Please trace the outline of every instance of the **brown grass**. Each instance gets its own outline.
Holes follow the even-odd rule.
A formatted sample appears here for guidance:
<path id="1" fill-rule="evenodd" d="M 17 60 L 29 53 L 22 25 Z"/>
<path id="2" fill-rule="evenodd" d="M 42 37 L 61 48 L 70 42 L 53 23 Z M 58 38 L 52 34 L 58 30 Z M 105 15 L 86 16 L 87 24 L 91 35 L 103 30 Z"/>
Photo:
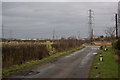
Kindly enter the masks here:
<path id="1" fill-rule="evenodd" d="M 72 40 L 61 40 L 54 42 L 56 43 L 51 46 L 54 47 L 57 52 L 59 52 L 70 49 L 79 47 L 84 43 L 82 41 L 78 40 L 74 40 L 70 39 Z"/>
<path id="2" fill-rule="evenodd" d="M 92 42 L 93 45 L 98 45 L 103 46 L 107 45 L 105 46 L 111 46 L 111 44 L 113 43 L 104 41 L 102 42 Z"/>
<path id="3" fill-rule="evenodd" d="M 2 60 L 3 64 L 3 69 L 5 67 L 9 67 L 9 66 L 17 64 L 21 64 L 25 62 L 25 61 L 36 60 L 43 59 L 41 58 L 49 56 L 49 53 L 47 47 L 46 49 L 46 45 L 39 44 L 35 43 L 34 44 L 32 43 L 27 44 L 29 43 L 19 44 L 21 43 L 17 44 L 3 44 L 2 49 L 2 54 L 3 62 Z"/>
<path id="4" fill-rule="evenodd" d="M 20 65 L 28 61 L 35 60 L 39 60 L 45 57 L 50 56 L 50 52 L 54 52 L 54 54 L 58 52 L 60 52 L 71 49 L 76 48 L 81 46 L 83 42 L 79 40 L 74 39 L 71 39 L 67 40 L 60 40 L 56 41 L 52 44 L 49 44 L 49 49 L 46 44 L 42 44 L 41 42 L 12 42 L 14 43 L 10 42 L 6 42 L 4 43 L 3 41 L 2 48 L 2 60 L 3 64 L 2 67 L 4 68 L 9 67 L 13 65 Z"/>

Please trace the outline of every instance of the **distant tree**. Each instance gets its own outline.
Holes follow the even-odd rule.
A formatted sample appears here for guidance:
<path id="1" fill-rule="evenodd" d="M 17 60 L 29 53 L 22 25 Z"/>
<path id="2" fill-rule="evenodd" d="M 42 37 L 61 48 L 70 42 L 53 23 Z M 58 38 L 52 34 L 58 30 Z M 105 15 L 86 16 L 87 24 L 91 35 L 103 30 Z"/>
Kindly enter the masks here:
<path id="1" fill-rule="evenodd" d="M 68 36 L 68 40 L 74 40 L 78 39 L 74 36 L 70 36 L 69 38 Z"/>
<path id="2" fill-rule="evenodd" d="M 65 37 L 61 37 L 61 40 L 65 40 Z"/>
<path id="3" fill-rule="evenodd" d="M 110 38 L 110 39 L 114 39 L 115 37 L 115 27 L 107 27 L 107 29 L 105 31 L 106 36 Z"/>
<path id="4" fill-rule="evenodd" d="M 101 34 L 100 38 L 104 38 L 103 34 L 102 36 Z"/>

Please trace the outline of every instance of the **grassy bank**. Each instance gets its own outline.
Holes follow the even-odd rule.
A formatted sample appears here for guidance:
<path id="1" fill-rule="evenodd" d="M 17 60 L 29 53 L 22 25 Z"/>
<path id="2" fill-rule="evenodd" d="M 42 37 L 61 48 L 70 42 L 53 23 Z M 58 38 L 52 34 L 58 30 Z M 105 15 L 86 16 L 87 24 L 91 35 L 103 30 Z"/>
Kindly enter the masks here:
<path id="1" fill-rule="evenodd" d="M 58 53 L 48 57 L 44 58 L 40 60 L 35 60 L 27 62 L 23 63 L 25 64 L 18 65 L 14 65 L 8 68 L 3 68 L 2 73 L 4 78 L 5 77 L 6 77 L 12 74 L 20 71 L 23 70 L 27 69 L 32 68 L 40 64 L 44 64 L 52 61 L 59 57 L 66 55 L 70 53 L 81 49 L 85 47 L 84 46 L 80 46 L 82 47 L 72 49 L 62 52 Z"/>
<path id="2" fill-rule="evenodd" d="M 95 57 L 91 68 L 89 78 L 118 78 L 118 65 L 115 59 L 115 55 L 112 53 L 114 53 L 112 47 L 107 47 L 108 51 L 106 52 L 99 52 Z M 99 54 L 102 53 L 103 57 L 103 61 L 99 61 Z M 97 70 L 96 68 L 97 66 Z"/>

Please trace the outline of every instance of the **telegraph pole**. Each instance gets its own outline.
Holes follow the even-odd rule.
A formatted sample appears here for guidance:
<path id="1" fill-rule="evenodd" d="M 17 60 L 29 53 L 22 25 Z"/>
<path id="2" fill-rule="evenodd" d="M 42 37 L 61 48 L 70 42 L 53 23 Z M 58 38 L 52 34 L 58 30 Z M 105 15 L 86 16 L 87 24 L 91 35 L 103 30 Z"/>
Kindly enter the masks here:
<path id="1" fill-rule="evenodd" d="M 92 17 L 93 19 L 92 12 L 93 12 L 90 8 L 89 11 L 89 38 L 92 42 L 93 38 L 93 30 L 92 26 L 93 22 L 92 24 Z"/>
<path id="2" fill-rule="evenodd" d="M 78 33 L 78 40 L 80 40 L 80 30 Z"/>
<path id="3" fill-rule="evenodd" d="M 117 25 L 118 21 L 118 16 L 116 12 L 115 16 L 115 20 L 116 26 L 116 39 L 118 39 L 118 23 Z"/>

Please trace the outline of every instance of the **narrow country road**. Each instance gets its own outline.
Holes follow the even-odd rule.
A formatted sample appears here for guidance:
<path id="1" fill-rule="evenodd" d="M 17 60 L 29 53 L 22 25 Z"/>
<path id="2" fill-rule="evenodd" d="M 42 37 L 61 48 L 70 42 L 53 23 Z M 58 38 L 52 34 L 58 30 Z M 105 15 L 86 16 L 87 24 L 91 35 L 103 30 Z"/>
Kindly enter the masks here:
<path id="1" fill-rule="evenodd" d="M 54 61 L 41 66 L 36 68 L 37 69 L 33 69 L 29 71 L 25 71 L 15 75 L 11 76 L 13 78 L 88 78 L 89 72 L 94 56 L 94 54 L 92 54 L 98 52 L 99 46 L 85 46 L 87 47 L 83 49 L 72 53 L 72 54 L 67 55 Z"/>

